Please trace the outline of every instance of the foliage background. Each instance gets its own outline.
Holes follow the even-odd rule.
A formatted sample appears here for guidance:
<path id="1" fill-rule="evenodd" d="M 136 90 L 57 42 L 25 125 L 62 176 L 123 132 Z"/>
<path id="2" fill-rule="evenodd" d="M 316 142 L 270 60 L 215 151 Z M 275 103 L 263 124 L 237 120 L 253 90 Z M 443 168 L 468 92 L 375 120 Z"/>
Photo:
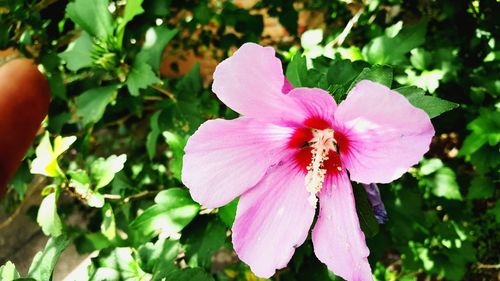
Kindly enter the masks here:
<path id="1" fill-rule="evenodd" d="M 500 206 L 498 202 L 500 119 L 498 96 L 500 91 L 498 42 L 500 27 L 495 19 L 500 11 L 498 0 L 430 1 L 377 0 L 373 1 L 294 1 L 272 0 L 259 1 L 93 0 L 57 1 L 59 0 L 0 1 L 0 49 L 15 48 L 21 55 L 34 58 L 45 72 L 50 84 L 53 98 L 49 115 L 32 149 L 11 184 L 8 195 L 1 203 L 6 216 L 13 213 L 31 193 L 33 174 L 43 174 L 49 178 L 42 193 L 45 197 L 36 212 L 28 213 L 50 239 L 44 250 L 35 257 L 27 276 L 36 280 L 48 280 L 61 252 L 72 242 L 81 254 L 95 253 L 89 271 L 88 280 L 257 280 L 245 265 L 238 261 L 232 250 L 229 228 L 234 217 L 236 202 L 217 210 L 207 210 L 194 203 L 180 181 L 183 150 L 186 140 L 204 120 L 218 117 L 233 118 L 237 115 L 220 103 L 210 91 L 211 75 L 216 64 L 245 42 L 251 41 L 274 46 L 283 61 L 287 76 L 294 86 L 323 87 L 341 101 L 353 82 L 362 77 L 380 82 L 397 89 L 433 117 L 436 135 L 424 160 L 395 183 L 379 186 L 390 218 L 385 225 L 377 225 L 362 189 L 356 186 L 358 211 L 371 253 L 370 260 L 376 280 L 494 280 L 499 278 L 499 234 Z M 314 256 L 310 240 L 296 251 L 288 267 L 275 274 L 274 280 L 338 280 Z M 0 270 L 1 280 L 20 278 L 13 264 L 8 262 Z M 77 212 L 83 219 L 77 224 L 68 223 L 68 218 Z"/>

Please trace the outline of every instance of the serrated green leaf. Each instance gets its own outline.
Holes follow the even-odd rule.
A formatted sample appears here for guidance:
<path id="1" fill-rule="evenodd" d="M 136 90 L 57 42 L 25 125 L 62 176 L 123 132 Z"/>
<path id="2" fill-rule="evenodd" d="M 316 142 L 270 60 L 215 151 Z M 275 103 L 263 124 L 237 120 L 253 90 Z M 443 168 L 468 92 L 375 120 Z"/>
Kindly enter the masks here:
<path id="1" fill-rule="evenodd" d="M 156 204 L 150 207 L 130 223 L 130 227 L 138 231 L 148 237 L 152 237 L 160 232 L 167 236 L 181 231 L 198 213 L 200 206 L 192 200 L 187 190 L 179 188 L 173 188 L 160 192 L 155 199 Z"/>
<path id="2" fill-rule="evenodd" d="M 45 235 L 50 236 L 56 237 L 61 235 L 63 226 L 59 216 L 57 212 L 57 195 L 55 191 L 44 198 L 41 203 L 38 212 L 37 217 L 37 221 Z"/>
<path id="3" fill-rule="evenodd" d="M 349 93 L 355 85 L 359 82 L 363 80 L 368 80 L 379 83 L 386 86 L 390 88 L 392 84 L 393 78 L 393 71 L 391 67 L 387 65 L 373 65 L 373 66 L 365 68 L 360 73 L 354 80 L 351 84 L 349 88 L 346 92 Z"/>
<path id="4" fill-rule="evenodd" d="M 428 114 L 431 119 L 438 116 L 459 106 L 458 104 L 441 99 L 437 97 L 426 95 L 424 90 L 414 86 L 407 86 L 395 89 L 397 91 L 407 98 L 411 104 L 423 110 Z"/>
<path id="5" fill-rule="evenodd" d="M 108 10 L 109 0 L 77 0 L 67 5 L 66 12 L 70 19 L 91 35 L 103 39 L 113 36 L 113 21 L 110 13 Z"/>
<path id="6" fill-rule="evenodd" d="M 52 273 L 61 253 L 66 249 L 70 242 L 70 241 L 66 235 L 62 235 L 50 238 L 47 243 L 43 251 L 36 254 L 31 265 L 29 269 L 28 276 L 37 280 L 51 280 Z"/>
<path id="7" fill-rule="evenodd" d="M 92 53 L 93 45 L 92 40 L 90 36 L 86 31 L 82 31 L 80 36 L 74 41 L 70 43 L 65 51 L 59 54 L 59 57 L 66 62 L 66 65 L 68 69 L 75 72 L 83 68 L 92 66 Z"/>
<path id="8" fill-rule="evenodd" d="M 150 65 L 145 62 L 141 59 L 136 59 L 129 74 L 126 82 L 128 90 L 132 96 L 139 96 L 139 89 L 144 89 L 153 84 L 160 83 L 162 82 L 156 75 L 153 71 Z"/>
<path id="9" fill-rule="evenodd" d="M 0 267 L 0 280 L 13 280 L 17 278 L 20 278 L 20 275 L 16 269 L 15 265 L 10 261 L 7 261 L 5 264 Z"/>
<path id="10" fill-rule="evenodd" d="M 95 191 L 109 184 L 113 179 L 116 173 L 120 172 L 122 170 L 127 159 L 127 156 L 124 154 L 118 156 L 112 155 L 106 159 L 102 158 L 99 158 L 92 163 L 91 169 L 91 173 L 92 177 L 96 182 Z"/>
<path id="11" fill-rule="evenodd" d="M 102 117 L 108 104 L 115 99 L 118 87 L 117 85 L 112 85 L 110 86 L 90 89 L 86 91 L 76 98 L 76 106 L 77 114 L 81 119 L 83 124 L 86 125 L 98 122 Z"/>

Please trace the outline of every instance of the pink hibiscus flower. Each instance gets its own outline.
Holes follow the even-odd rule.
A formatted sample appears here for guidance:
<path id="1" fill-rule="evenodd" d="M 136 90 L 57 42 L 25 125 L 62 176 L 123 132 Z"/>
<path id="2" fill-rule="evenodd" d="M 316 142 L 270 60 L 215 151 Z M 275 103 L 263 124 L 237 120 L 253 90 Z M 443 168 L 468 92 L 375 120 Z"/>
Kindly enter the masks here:
<path id="1" fill-rule="evenodd" d="M 364 80 L 358 83 L 339 106 L 326 91 L 316 88 L 293 88 L 284 77 L 280 60 L 276 58 L 272 48 L 247 43 L 216 67 L 212 89 L 220 100 L 243 116 L 232 120 L 217 119 L 204 122 L 188 141 L 183 162 L 182 180 L 189 189 L 193 199 L 208 208 L 221 207 L 241 195 L 231 236 L 234 248 L 240 259 L 249 265 L 255 274 L 262 277 L 271 277 L 277 269 L 286 267 L 294 252 L 306 239 L 314 219 L 319 199 L 319 215 L 312 231 L 312 239 L 315 254 L 331 271 L 347 280 L 372 280 L 371 270 L 367 258 L 369 251 L 359 225 L 350 179 L 362 183 L 388 183 L 400 177 L 411 166 L 417 163 L 428 149 L 434 130 L 429 118 L 425 112 L 413 106 L 401 95 L 380 84 Z"/>

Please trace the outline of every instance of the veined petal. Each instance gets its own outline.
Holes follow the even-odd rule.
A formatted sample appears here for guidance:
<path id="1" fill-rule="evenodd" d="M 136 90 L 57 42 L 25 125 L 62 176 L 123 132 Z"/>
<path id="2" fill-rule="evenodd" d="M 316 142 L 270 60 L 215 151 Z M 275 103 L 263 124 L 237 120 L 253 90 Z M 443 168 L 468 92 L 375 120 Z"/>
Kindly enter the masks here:
<path id="1" fill-rule="evenodd" d="M 194 200 L 206 207 L 219 207 L 228 203 L 259 182 L 270 166 L 280 161 L 284 155 L 288 140 L 293 132 L 290 128 L 282 127 L 244 117 L 231 120 L 218 119 L 205 122 L 191 137 L 186 146 L 183 160 L 182 181 L 188 187 Z"/>
<path id="2" fill-rule="evenodd" d="M 434 133 L 434 129 L 427 114 L 409 103 L 407 99 L 398 93 L 380 84 L 371 81 L 363 80 L 356 85 L 348 95 L 345 101 L 340 104 L 335 114 L 335 131 L 342 133 L 342 141 L 339 145 L 342 162 L 350 172 L 351 179 L 362 183 L 388 183 L 398 178 L 413 165 L 419 162 L 423 155 L 428 151 L 431 140 Z"/>
<path id="3" fill-rule="evenodd" d="M 250 266 L 253 273 L 261 277 L 268 278 L 272 276 L 277 269 L 286 267 L 296 248 L 302 244 L 307 237 L 314 216 L 315 210 L 307 200 L 309 194 L 306 190 L 304 180 L 304 174 L 291 165 L 292 160 L 289 159 L 271 168 L 266 176 L 253 188 L 242 195 L 238 204 L 237 213 L 233 229 L 233 242 L 234 248 L 239 258 Z"/>
<path id="4" fill-rule="evenodd" d="M 315 226 L 312 233 L 312 239 L 314 247 L 314 251 L 319 260 L 326 264 L 331 271 L 337 275 L 349 281 L 357 281 L 372 280 L 371 270 L 367 258 L 369 254 L 369 250 L 365 242 L 365 237 L 360 227 L 356 211 L 355 203 L 351 185 L 345 171 L 335 176 L 329 177 L 319 195 L 320 203 L 319 215 Z"/>
<path id="5" fill-rule="evenodd" d="M 302 123 L 306 120 L 314 118 L 318 118 L 327 122 L 331 123 L 332 120 L 337 107 L 336 103 L 332 96 L 327 92 L 318 88 L 295 88 L 290 91 L 287 97 L 293 101 L 293 105 L 288 110 L 285 114 L 287 114 L 286 119 L 297 122 Z M 329 124 L 330 127 L 333 124 Z"/>
<path id="6" fill-rule="evenodd" d="M 226 59 L 217 66 L 214 75 L 214 79 L 212 90 L 222 102 L 232 109 L 239 113 L 250 117 L 261 118 L 281 112 L 289 102 L 283 94 L 285 79 L 282 68 L 281 62 L 275 55 L 274 49 L 270 47 L 265 47 L 252 43 L 246 43 L 239 48 L 232 56 Z"/>

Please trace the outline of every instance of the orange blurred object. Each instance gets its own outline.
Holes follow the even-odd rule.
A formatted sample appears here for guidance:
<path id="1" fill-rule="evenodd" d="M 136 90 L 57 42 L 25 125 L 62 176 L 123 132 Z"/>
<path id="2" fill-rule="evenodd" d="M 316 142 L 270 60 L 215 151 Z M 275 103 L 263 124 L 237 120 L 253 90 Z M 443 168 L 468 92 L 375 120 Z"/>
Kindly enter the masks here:
<path id="1" fill-rule="evenodd" d="M 43 120 L 48 112 L 50 97 L 50 91 L 48 83 L 44 75 L 38 71 L 37 67 L 32 60 L 24 58 L 20 58 L 11 60 L 0 67 L 0 198 L 4 194 L 9 181 L 19 166 L 37 133 Z"/>

